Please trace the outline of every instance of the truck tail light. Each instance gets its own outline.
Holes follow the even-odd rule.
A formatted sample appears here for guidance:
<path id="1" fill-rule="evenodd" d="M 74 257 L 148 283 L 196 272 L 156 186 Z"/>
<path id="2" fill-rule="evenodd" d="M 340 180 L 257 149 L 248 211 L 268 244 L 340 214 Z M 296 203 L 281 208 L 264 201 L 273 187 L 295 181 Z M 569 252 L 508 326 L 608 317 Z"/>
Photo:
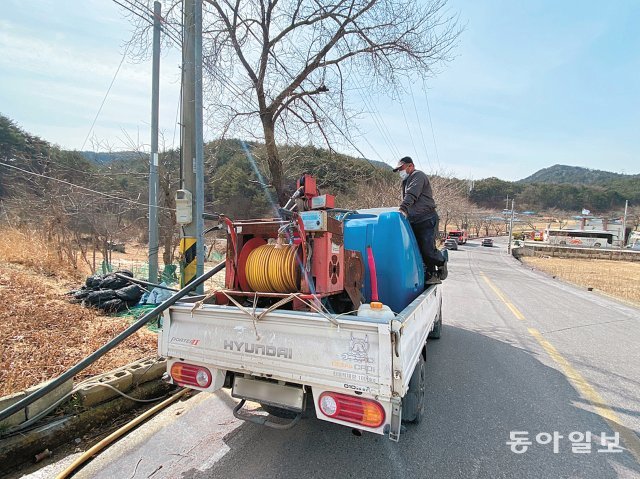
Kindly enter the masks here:
<path id="1" fill-rule="evenodd" d="M 375 428 L 379 427 L 384 423 L 385 417 L 385 413 L 384 409 L 379 403 L 375 401 L 333 392 L 325 392 L 320 395 L 318 403 L 319 407 L 323 414 L 331 418 L 340 420 L 367 427 Z"/>
<path id="2" fill-rule="evenodd" d="M 174 382 L 180 386 L 193 386 L 201 388 L 206 388 L 210 386 L 212 381 L 212 376 L 210 372 L 207 368 L 180 362 L 175 362 L 171 367 L 170 373 Z"/>

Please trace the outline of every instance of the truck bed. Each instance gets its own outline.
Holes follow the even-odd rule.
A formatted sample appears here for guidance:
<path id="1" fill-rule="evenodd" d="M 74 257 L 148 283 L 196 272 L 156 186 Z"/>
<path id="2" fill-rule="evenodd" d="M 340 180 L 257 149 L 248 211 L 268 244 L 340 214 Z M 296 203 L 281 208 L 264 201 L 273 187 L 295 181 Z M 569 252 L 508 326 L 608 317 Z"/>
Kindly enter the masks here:
<path id="1" fill-rule="evenodd" d="M 177 360 L 214 369 L 220 376 L 232 372 L 239 375 L 263 378 L 311 388 L 316 399 L 319 393 L 327 390 L 370 397 L 383 402 L 388 414 L 392 416 L 392 401 L 398 401 L 407 391 L 412 372 L 426 343 L 427 337 L 440 316 L 441 294 L 438 286 L 430 286 L 394 319 L 377 319 L 347 315 L 330 315 L 337 326 L 320 314 L 295 311 L 274 310 L 258 320 L 236 307 L 206 304 L 196 308 L 191 303 L 177 303 L 164 314 L 162 332 L 159 336 L 159 353 L 169 359 L 168 367 Z M 203 390 L 213 391 L 221 386 L 220 381 L 214 381 L 210 387 Z M 259 314 L 262 310 L 258 308 L 254 313 Z"/>

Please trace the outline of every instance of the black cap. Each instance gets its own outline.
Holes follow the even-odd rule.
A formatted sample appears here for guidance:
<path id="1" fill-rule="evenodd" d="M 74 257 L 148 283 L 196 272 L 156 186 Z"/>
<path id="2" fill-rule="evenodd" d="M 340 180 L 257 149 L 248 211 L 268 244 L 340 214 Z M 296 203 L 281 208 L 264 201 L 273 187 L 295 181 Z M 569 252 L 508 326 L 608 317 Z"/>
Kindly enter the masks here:
<path id="1" fill-rule="evenodd" d="M 393 169 L 394 172 L 396 172 L 405 165 L 408 164 L 413 164 L 413 159 L 407 156 L 400 159 L 396 167 L 396 168 Z"/>

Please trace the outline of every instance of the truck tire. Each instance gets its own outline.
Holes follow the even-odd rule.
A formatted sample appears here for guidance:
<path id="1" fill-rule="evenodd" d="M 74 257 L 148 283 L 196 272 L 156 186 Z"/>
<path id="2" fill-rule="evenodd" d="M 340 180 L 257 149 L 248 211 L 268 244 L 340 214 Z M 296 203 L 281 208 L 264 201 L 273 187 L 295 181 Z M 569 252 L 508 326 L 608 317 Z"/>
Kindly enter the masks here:
<path id="1" fill-rule="evenodd" d="M 424 401 L 426 385 L 426 362 L 421 351 L 417 364 L 410 379 L 408 391 L 402 399 L 402 422 L 412 423 L 417 424 L 421 421 L 424 414 Z"/>
<path id="2" fill-rule="evenodd" d="M 440 302 L 440 309 L 439 307 L 438 317 L 435 323 L 434 328 L 428 335 L 428 339 L 440 339 L 442 326 L 442 305 Z"/>

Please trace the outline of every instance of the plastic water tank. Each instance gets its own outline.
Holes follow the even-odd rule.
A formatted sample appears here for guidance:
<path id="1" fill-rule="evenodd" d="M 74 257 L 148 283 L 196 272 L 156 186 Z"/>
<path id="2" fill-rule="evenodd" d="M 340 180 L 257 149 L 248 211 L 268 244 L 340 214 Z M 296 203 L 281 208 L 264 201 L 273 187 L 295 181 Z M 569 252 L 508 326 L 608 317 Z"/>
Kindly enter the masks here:
<path id="1" fill-rule="evenodd" d="M 382 303 L 378 302 L 372 302 L 368 304 L 361 304 L 356 315 L 370 318 L 381 319 L 393 319 L 395 316 L 394 312 L 386 305 Z"/>
<path id="2" fill-rule="evenodd" d="M 410 225 L 406 219 L 397 209 L 384 208 L 363 210 L 348 214 L 344 221 L 344 234 L 345 248 L 359 251 L 362 255 L 365 265 L 365 278 L 363 292 L 367 303 L 371 303 L 371 288 L 369 267 L 367 263 L 367 246 L 371 246 L 375 261 L 378 284 L 379 301 L 389 306 L 393 312 L 399 313 L 420 294 L 424 291 L 424 268 L 421 255 L 414 235 Z"/>

